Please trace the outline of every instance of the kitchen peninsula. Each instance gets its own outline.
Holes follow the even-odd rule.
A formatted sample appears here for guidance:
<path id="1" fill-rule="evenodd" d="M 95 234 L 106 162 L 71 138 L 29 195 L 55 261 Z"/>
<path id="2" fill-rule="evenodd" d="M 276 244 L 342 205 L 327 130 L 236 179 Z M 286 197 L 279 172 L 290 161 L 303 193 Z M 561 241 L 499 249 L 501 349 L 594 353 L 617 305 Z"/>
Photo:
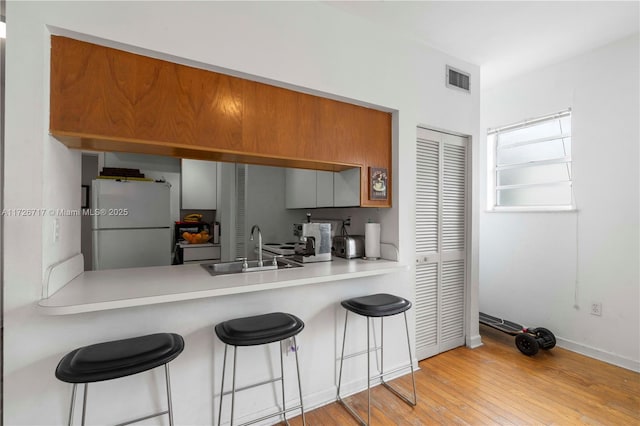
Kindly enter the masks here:
<path id="1" fill-rule="evenodd" d="M 349 260 L 336 258 L 333 261 L 307 264 L 303 267 L 290 269 L 211 276 L 199 264 L 119 269 L 99 271 L 87 271 L 82 273 L 49 298 L 41 300 L 37 305 L 43 313 L 50 315 L 66 315 L 197 299 L 330 282 L 381 275 L 407 270 L 407 267 L 397 262 L 384 260 L 370 261 L 358 259 Z"/>
<path id="2" fill-rule="evenodd" d="M 303 398 L 308 409 L 334 402 L 345 313 L 341 300 L 385 291 L 415 301 L 415 148 L 417 123 L 471 135 L 479 141 L 479 89 L 465 94 L 444 87 L 446 64 L 472 72 L 471 87 L 480 87 L 478 67 L 417 43 L 404 43 L 324 2 L 194 2 L 179 8 L 169 2 L 156 2 L 151 9 L 145 2 L 6 2 L 11 48 L 6 51 L 5 176 L 4 208 L 80 209 L 81 150 L 159 155 L 220 162 L 223 168 L 246 157 L 245 164 L 327 171 L 360 170 L 360 191 L 357 222 L 364 225 L 370 216 L 382 226 L 381 240 L 397 245 L 400 255 L 392 272 L 375 275 L 336 273 L 340 261 L 283 271 L 253 272 L 244 276 L 211 277 L 199 264 L 151 268 L 147 271 L 83 273 L 81 268 L 44 297 L 42 289 L 51 267 L 81 252 L 81 216 L 4 217 L 4 331 L 3 422 L 10 425 L 67 424 L 71 389 L 53 375 L 61 357 L 75 347 L 164 331 L 184 336 L 186 350 L 171 365 L 172 393 L 176 425 L 217 424 L 224 345 L 216 339 L 213 326 L 228 319 L 274 312 L 289 312 L 305 322 L 299 337 Z M 157 392 L 163 371 L 154 372 L 92 387 L 87 424 L 110 424 L 127 420 L 127 413 L 155 412 L 164 401 Z M 279 370 L 279 349 L 273 344 L 268 358 L 249 349 L 239 351 L 238 383 L 267 378 L 265 366 Z M 407 360 L 403 321 L 385 321 L 385 364 L 390 370 Z M 277 408 L 272 385 L 252 390 L 251 403 L 237 405 L 238 422 L 252 420 Z M 345 393 L 366 389 L 363 364 L 355 361 L 346 363 L 343 378 Z M 370 199 L 370 171 L 385 167 L 389 174 L 387 200 Z M 348 351 L 358 352 L 366 348 L 366 321 L 349 320 Z M 247 216 L 246 225 L 258 223 L 265 229 L 276 229 L 272 221 Z M 264 241 L 290 241 L 289 227 Z M 474 337 L 478 326 L 473 315 L 465 315 L 466 327 Z M 413 344 L 417 310 L 409 310 L 408 319 Z M 117 277 L 98 289 L 89 282 L 106 276 Z M 355 261 L 356 268 L 383 266 L 381 262 Z M 99 310 L 95 307 L 102 302 L 132 306 Z M 229 241 L 220 242 L 230 252 L 225 261 L 238 254 Z M 59 314 L 73 306 L 82 306 L 83 313 Z M 287 395 L 296 395 L 295 382 L 287 380 Z M 478 306 L 473 287 L 466 307 Z M 50 37 L 69 38 L 66 49 Z M 322 211 L 313 211 L 315 217 L 333 217 Z M 296 213 L 287 223 L 304 219 Z M 284 373 L 293 378 L 294 367 Z M 224 228 L 223 236 L 235 228 Z"/>

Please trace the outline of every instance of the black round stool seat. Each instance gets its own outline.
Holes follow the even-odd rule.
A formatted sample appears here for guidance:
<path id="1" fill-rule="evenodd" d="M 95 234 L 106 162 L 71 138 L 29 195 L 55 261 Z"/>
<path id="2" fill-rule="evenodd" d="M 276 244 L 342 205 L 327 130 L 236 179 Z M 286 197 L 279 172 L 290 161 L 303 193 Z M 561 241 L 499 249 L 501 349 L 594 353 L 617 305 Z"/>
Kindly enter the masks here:
<path id="1" fill-rule="evenodd" d="M 389 294 L 382 293 L 349 299 L 342 301 L 341 305 L 346 309 L 357 314 L 369 317 L 381 317 L 395 315 L 406 311 L 412 307 L 411 302 L 403 298 Z"/>
<path id="2" fill-rule="evenodd" d="M 166 364 L 176 358 L 184 350 L 184 340 L 180 335 L 169 333 L 158 333 L 137 337 L 100 343 L 79 348 L 65 355 L 59 363 L 55 373 L 56 377 L 62 381 L 70 383 L 85 383 L 103 381 L 131 375 L 145 371 Z"/>
<path id="3" fill-rule="evenodd" d="M 279 312 L 255 316 L 233 319 L 220 323 L 215 326 L 215 331 L 219 339 L 224 343 L 235 346 L 249 346 L 266 344 L 283 340 L 296 335 L 305 327 L 303 321 L 293 315 Z"/>

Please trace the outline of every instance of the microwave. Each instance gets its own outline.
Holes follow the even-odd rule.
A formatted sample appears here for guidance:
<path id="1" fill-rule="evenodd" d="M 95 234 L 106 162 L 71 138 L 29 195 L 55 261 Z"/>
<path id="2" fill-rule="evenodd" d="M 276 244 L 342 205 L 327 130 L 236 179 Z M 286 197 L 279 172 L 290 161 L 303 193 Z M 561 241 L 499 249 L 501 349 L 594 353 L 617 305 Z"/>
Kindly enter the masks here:
<path id="1" fill-rule="evenodd" d="M 174 239 L 177 244 L 182 238 L 182 234 L 185 232 L 194 233 L 198 233 L 204 231 L 208 232 L 213 238 L 209 241 L 214 244 L 220 244 L 220 226 L 219 222 L 215 222 L 212 227 L 211 223 L 201 222 L 184 222 L 176 221 L 174 229 Z"/>

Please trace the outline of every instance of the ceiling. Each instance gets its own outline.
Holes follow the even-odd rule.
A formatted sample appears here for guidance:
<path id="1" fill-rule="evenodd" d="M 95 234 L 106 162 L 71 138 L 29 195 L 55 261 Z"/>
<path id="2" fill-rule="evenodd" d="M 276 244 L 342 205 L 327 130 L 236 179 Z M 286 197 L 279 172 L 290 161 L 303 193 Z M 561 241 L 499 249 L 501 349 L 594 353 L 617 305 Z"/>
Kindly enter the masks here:
<path id="1" fill-rule="evenodd" d="M 415 40 L 481 67 L 481 86 L 486 88 L 506 79 L 587 51 L 638 32 L 640 28 L 640 1 L 427 1 L 417 2 L 395 1 L 330 1 L 330 5 L 371 22 L 381 30 Z"/>

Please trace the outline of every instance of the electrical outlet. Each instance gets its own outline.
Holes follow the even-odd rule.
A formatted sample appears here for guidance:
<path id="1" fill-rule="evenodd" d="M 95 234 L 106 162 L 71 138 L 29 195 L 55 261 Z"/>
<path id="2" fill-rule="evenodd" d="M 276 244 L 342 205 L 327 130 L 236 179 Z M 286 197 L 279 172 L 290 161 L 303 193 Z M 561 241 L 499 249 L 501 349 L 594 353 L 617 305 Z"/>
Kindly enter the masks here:
<path id="1" fill-rule="evenodd" d="M 597 316 L 601 316 L 602 314 L 602 303 L 598 302 L 593 302 L 591 305 L 591 314 Z"/>
<path id="2" fill-rule="evenodd" d="M 53 222 L 53 242 L 56 243 L 59 241 L 60 237 L 60 223 L 59 218 L 55 218 Z"/>

